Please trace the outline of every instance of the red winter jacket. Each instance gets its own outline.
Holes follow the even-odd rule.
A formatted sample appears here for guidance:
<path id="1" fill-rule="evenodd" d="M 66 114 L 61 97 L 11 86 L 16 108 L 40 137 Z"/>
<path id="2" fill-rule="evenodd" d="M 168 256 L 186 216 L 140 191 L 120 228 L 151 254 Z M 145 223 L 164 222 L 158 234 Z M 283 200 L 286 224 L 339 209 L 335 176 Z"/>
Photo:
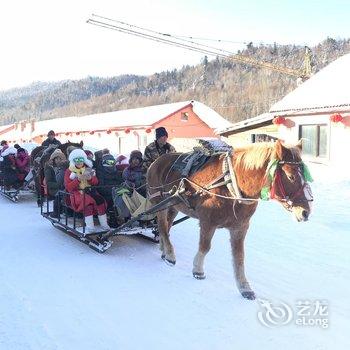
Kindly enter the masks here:
<path id="1" fill-rule="evenodd" d="M 83 190 L 79 190 L 79 182 L 78 178 L 71 180 L 70 176 L 72 172 L 69 168 L 65 170 L 64 182 L 66 190 L 70 193 L 69 199 L 70 205 L 74 211 L 84 213 L 85 216 L 96 215 L 102 215 L 106 213 L 106 209 L 107 207 L 106 203 L 101 196 L 97 193 L 91 194 L 85 193 L 85 195 Z M 98 180 L 96 176 L 93 176 L 88 182 L 91 186 L 95 186 L 98 184 Z M 96 199 L 98 199 L 99 204 L 96 203 Z"/>

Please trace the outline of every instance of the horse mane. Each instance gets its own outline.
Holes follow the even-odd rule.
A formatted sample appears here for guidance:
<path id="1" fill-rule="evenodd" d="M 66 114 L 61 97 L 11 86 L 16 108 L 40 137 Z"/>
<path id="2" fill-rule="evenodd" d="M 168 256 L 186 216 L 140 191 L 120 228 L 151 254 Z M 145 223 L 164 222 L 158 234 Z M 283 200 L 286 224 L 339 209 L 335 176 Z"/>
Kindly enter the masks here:
<path id="1" fill-rule="evenodd" d="M 246 170 L 250 170 L 259 169 L 265 166 L 265 164 L 276 157 L 275 144 L 270 142 L 261 142 L 246 147 L 235 149 L 235 153 L 236 157 L 235 164 L 241 167 Z M 288 147 L 284 146 L 284 148 L 290 152 L 290 155 L 287 155 L 286 159 L 293 161 L 301 161 L 300 150 L 296 147 Z"/>
<path id="2" fill-rule="evenodd" d="M 270 160 L 274 152 L 274 145 L 270 143 L 257 143 L 246 147 L 235 149 L 235 153 L 236 157 L 235 164 L 241 167 L 246 170 L 260 169 Z"/>

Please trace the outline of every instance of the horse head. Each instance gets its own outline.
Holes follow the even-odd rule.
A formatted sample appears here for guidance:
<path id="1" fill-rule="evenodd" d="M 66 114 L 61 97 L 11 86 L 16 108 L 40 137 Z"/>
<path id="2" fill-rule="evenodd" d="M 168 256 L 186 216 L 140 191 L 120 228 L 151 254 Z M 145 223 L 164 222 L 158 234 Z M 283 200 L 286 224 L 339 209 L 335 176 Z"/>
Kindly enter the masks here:
<path id="1" fill-rule="evenodd" d="M 83 149 L 83 141 L 78 142 L 80 143 L 75 143 L 69 141 L 69 140 L 65 143 L 60 145 L 59 148 L 64 154 L 68 157 L 71 150 L 75 148 Z"/>
<path id="2" fill-rule="evenodd" d="M 297 221 L 307 221 L 311 211 L 311 203 L 313 200 L 311 189 L 307 181 L 312 181 L 310 174 L 307 167 L 301 159 L 301 143 L 299 143 L 293 147 L 286 147 L 279 141 L 277 141 L 275 146 L 274 159 L 267 170 L 272 181 L 271 185 L 270 196 L 282 204 L 284 208 L 293 213 Z"/>

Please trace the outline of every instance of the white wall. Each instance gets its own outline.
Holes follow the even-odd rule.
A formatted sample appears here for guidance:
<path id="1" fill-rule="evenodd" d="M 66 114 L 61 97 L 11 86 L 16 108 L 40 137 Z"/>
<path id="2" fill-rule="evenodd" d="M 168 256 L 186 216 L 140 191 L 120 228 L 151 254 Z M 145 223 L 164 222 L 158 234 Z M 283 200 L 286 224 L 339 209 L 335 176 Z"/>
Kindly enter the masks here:
<path id="1" fill-rule="evenodd" d="M 84 143 L 84 148 L 89 149 L 94 151 L 99 150 L 104 148 L 108 148 L 113 154 L 130 154 L 134 150 L 138 149 L 143 152 L 146 145 L 153 141 L 153 135 L 145 132 L 145 130 L 138 130 L 137 132 L 132 131 L 128 134 L 123 131 L 118 131 L 117 133 L 112 131 L 110 135 L 105 132 L 98 133 L 98 131 L 92 135 L 86 133 L 78 135 L 68 136 L 59 136 L 58 139 L 62 142 L 70 141 L 73 142 L 80 142 L 82 139 Z"/>
<path id="2" fill-rule="evenodd" d="M 146 146 L 155 139 L 154 131 L 148 134 L 145 129 L 135 130 L 131 129 L 130 133 L 127 133 L 123 130 L 117 131 L 113 131 L 109 134 L 106 132 L 95 132 L 92 136 L 89 132 L 81 133 L 77 136 L 75 131 L 70 134 L 72 135 L 57 135 L 56 137 L 63 143 L 68 141 L 79 143 L 82 139 L 86 148 L 86 149 L 97 150 L 107 148 L 114 154 L 130 154 L 132 150 L 136 150 L 137 149 L 143 152 Z M 23 144 L 22 140 L 28 141 L 32 139 L 31 126 L 28 122 L 22 131 L 19 123 L 15 129 L 1 135 L 1 140 L 4 139 L 9 141 L 16 140 L 16 143 Z M 46 133 L 51 129 L 56 130 L 47 124 L 47 129 L 41 131 L 42 135 Z M 5 128 L 11 125 L 2 127 Z"/>
<path id="3" fill-rule="evenodd" d="M 331 114 L 324 114 L 320 115 L 314 115 L 291 117 L 286 117 L 294 122 L 295 126 L 288 128 L 283 125 L 279 127 L 279 137 L 287 143 L 294 144 L 298 142 L 299 134 L 299 125 L 318 124 L 326 124 L 328 132 L 328 155 L 325 160 L 321 158 L 317 159 L 318 162 L 338 166 L 342 166 L 344 160 L 349 158 L 350 142 L 350 128 L 345 126 L 343 123 L 331 123 L 329 119 Z M 315 160 L 306 156 L 303 157 L 306 159 Z M 347 115 L 342 113 L 343 117 Z"/>
<path id="4" fill-rule="evenodd" d="M 332 123 L 331 128 L 331 152 L 330 157 L 331 163 L 343 168 L 348 164 L 350 157 L 350 128 L 341 123 Z"/>

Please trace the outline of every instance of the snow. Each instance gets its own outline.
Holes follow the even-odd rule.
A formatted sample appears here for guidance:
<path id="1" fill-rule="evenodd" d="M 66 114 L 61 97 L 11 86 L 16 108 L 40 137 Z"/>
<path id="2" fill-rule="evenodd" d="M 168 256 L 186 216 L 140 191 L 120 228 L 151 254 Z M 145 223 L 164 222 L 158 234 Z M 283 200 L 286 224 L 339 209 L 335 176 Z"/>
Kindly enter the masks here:
<path id="1" fill-rule="evenodd" d="M 216 130 L 222 129 L 230 127 L 233 124 L 222 117 L 216 112 L 215 111 L 204 104 L 196 101 L 191 101 L 191 102 L 193 106 L 193 110 L 207 125 Z"/>
<path id="2" fill-rule="evenodd" d="M 254 117 L 242 120 L 238 122 L 234 123 L 227 127 L 217 130 L 217 133 L 221 135 L 228 132 L 237 130 L 247 128 L 251 126 L 257 125 L 273 119 L 273 115 L 269 113 L 264 113 Z"/>
<path id="3" fill-rule="evenodd" d="M 349 303 L 350 243 L 350 218 L 348 214 L 350 191 L 350 179 L 335 179 L 330 183 L 322 171 L 314 167 L 312 174 L 316 180 L 312 187 L 315 195 L 314 211 L 308 223 L 298 223 L 276 202 L 262 202 L 252 219 L 246 242 L 246 274 L 258 297 L 273 302 L 283 301 L 294 309 L 298 300 L 327 300 L 329 307 L 329 327 L 325 329 L 318 326 L 298 326 L 293 323 L 273 328 L 264 327 L 258 320 L 259 302 L 245 300 L 239 294 L 234 284 L 228 235 L 225 230 L 218 230 L 206 261 L 207 280 L 197 281 L 191 275 L 192 261 L 197 248 L 198 226 L 195 220 L 185 221 L 172 229 L 172 238 L 177 254 L 177 263 L 175 267 L 165 265 L 156 244 L 134 237 L 117 237 L 112 247 L 105 254 L 99 254 L 54 228 L 41 216 L 34 200 L 29 196 L 22 197 L 20 203 L 13 203 L 0 196 L 1 230 L 0 265 L 0 349 L 22 350 L 121 349 L 293 349 L 304 350 L 349 349 L 350 309 Z"/>
<path id="4" fill-rule="evenodd" d="M 274 113 L 282 111 L 294 111 L 306 109 L 310 112 L 314 110 L 330 108 L 333 110 L 335 109 L 331 107 L 339 107 L 341 111 L 345 106 L 349 108 L 350 102 L 348 87 L 350 76 L 350 54 L 346 54 L 333 62 L 317 73 L 312 77 L 271 107 L 270 113 Z"/>

